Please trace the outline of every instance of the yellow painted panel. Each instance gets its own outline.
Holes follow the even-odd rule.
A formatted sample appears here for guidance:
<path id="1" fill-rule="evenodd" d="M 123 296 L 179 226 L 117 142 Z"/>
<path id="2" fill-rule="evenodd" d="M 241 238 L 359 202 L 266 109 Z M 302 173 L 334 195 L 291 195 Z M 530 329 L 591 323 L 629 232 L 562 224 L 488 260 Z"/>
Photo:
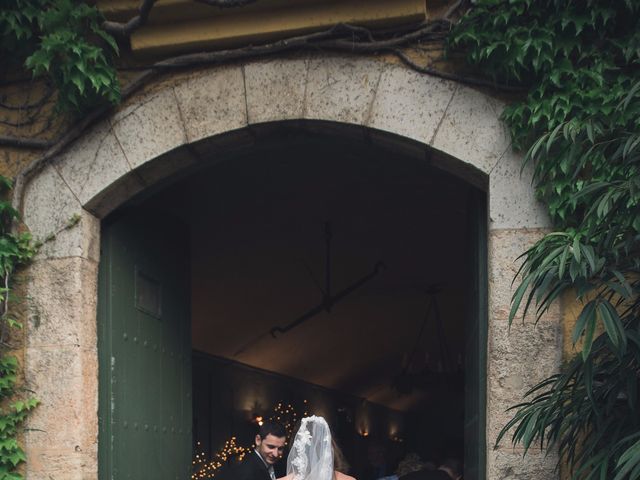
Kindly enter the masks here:
<path id="1" fill-rule="evenodd" d="M 192 0 L 157 0 L 150 13 L 147 24 L 149 25 L 163 23 L 176 23 L 191 20 L 199 20 L 205 18 L 231 17 L 241 15 L 253 15 L 270 10 L 287 8 L 293 9 L 312 4 L 323 4 L 335 3 L 335 0 L 261 0 L 243 7 L 229 8 L 217 8 Z M 140 4 L 140 0 L 98 0 L 98 7 L 109 20 L 126 21 L 137 14 Z"/>
<path id="2" fill-rule="evenodd" d="M 346 23 L 374 27 L 386 27 L 423 21 L 426 17 L 425 0 L 295 0 L 265 0 L 246 7 L 233 9 L 218 9 L 183 0 L 161 0 L 155 6 L 147 24 L 131 36 L 131 46 L 134 53 L 146 55 L 162 55 L 216 48 L 225 48 L 266 41 L 328 28 L 338 23 Z M 104 0 L 98 4 L 109 19 L 124 21 L 135 14 L 135 3 L 128 0 Z"/>

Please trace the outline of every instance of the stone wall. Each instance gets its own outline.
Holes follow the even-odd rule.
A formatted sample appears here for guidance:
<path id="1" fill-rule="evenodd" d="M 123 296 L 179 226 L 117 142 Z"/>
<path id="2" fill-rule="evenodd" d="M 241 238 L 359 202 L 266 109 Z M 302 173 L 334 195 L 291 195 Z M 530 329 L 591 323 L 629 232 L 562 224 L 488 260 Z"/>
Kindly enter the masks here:
<path id="1" fill-rule="evenodd" d="M 293 121 L 306 128 L 333 132 L 376 145 L 391 145 L 427 159 L 430 148 L 441 152 L 437 166 L 487 190 L 489 203 L 489 335 L 487 369 L 487 466 L 489 479 L 556 479 L 554 457 L 531 451 L 527 457 L 505 444 L 493 450 L 495 435 L 506 419 L 505 409 L 518 401 L 529 386 L 558 369 L 562 350 L 559 310 L 550 312 L 535 326 L 517 321 L 509 331 L 507 322 L 516 258 L 550 226 L 542 208 L 534 199 L 530 169 L 521 173 L 521 157 L 512 153 L 507 133 L 499 118 L 503 103 L 475 89 L 418 73 L 385 61 L 350 56 L 306 55 L 204 69 L 168 79 L 132 99 L 50 161 L 34 175 L 22 178 L 26 186 L 19 201 L 26 225 L 38 239 L 57 231 L 56 239 L 46 244 L 31 267 L 29 292 L 35 312 L 26 324 L 25 376 L 28 385 L 43 402 L 29 421 L 27 478 L 32 479 L 97 479 L 97 398 L 96 281 L 101 218 L 135 194 L 196 163 L 215 160 L 240 149 L 250 149 L 256 135 L 268 135 L 269 122 Z M 65 228 L 75 215 L 81 219 L 72 229 Z"/>

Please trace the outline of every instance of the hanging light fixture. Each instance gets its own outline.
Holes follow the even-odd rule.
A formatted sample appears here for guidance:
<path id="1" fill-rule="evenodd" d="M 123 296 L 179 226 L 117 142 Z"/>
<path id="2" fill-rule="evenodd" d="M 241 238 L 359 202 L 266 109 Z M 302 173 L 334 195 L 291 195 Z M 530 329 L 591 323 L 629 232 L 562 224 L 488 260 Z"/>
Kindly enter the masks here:
<path id="1" fill-rule="evenodd" d="M 401 372 L 392 379 L 392 388 L 402 395 L 409 395 L 415 390 L 427 390 L 433 388 L 461 383 L 463 376 L 461 357 L 456 366 L 453 362 L 442 323 L 437 297 L 441 290 L 441 286 L 436 284 L 429 287 L 425 292 L 428 299 L 426 311 L 413 347 L 409 353 L 404 355 Z M 419 364 L 418 356 L 425 330 L 431 319 L 434 325 L 437 339 L 437 347 L 438 351 L 434 356 L 436 362 L 432 361 L 432 355 L 425 351 L 423 364 Z"/>

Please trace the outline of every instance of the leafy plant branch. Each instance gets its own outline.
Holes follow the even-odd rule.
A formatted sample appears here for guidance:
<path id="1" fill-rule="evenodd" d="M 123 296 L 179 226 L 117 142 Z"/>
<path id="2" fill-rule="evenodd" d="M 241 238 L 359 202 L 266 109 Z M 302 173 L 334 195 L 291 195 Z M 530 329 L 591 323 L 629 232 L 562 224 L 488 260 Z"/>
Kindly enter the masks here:
<path id="1" fill-rule="evenodd" d="M 0 11 L 0 54 L 9 68 L 20 69 L 25 67 L 36 77 L 46 76 L 56 88 L 59 108 L 63 111 L 80 112 L 102 102 L 116 103 L 119 99 L 119 88 L 113 61 L 119 49 L 113 38 L 102 29 L 102 17 L 96 8 L 75 0 L 7 0 Z"/>
<path id="2" fill-rule="evenodd" d="M 640 2 L 630 0 L 569 2 L 557 0 L 478 0 L 458 25 L 450 38 L 450 48 L 466 50 L 469 61 L 497 80 L 527 88 L 527 94 L 502 113 L 516 147 L 526 152 L 525 162 L 533 162 L 537 195 L 545 202 L 556 229 L 523 254 L 509 318 L 512 322 L 520 310 L 539 319 L 561 295 L 571 291 L 581 309 L 571 336 L 578 352 L 559 372 L 536 385 L 513 410 L 514 416 L 498 435 L 497 444 L 510 433 L 512 442 L 530 448 L 558 449 L 574 479 L 640 479 L 640 405 L 638 397 L 640 369 Z"/>
<path id="3" fill-rule="evenodd" d="M 368 29 L 351 25 L 337 25 L 325 31 L 302 35 L 260 45 L 178 56 L 148 65 L 143 65 L 133 68 L 143 72 L 128 85 L 119 87 L 115 73 L 115 58 L 117 48 L 112 35 L 125 42 L 130 34 L 145 23 L 156 0 L 143 0 L 136 16 L 124 23 L 104 21 L 94 9 L 85 5 L 77 14 L 85 22 L 63 28 L 76 32 L 75 41 L 79 42 L 86 38 L 100 41 L 104 54 L 94 71 L 75 65 L 73 57 L 64 68 L 56 62 L 48 62 L 43 53 L 36 55 L 29 65 L 34 68 L 39 65 L 37 74 L 54 74 L 53 67 L 63 71 L 56 76 L 61 80 L 54 85 L 59 89 L 70 90 L 59 97 L 60 109 L 82 114 L 74 126 L 53 140 L 44 140 L 32 134 L 28 137 L 7 135 L 0 136 L 0 145 L 22 148 L 45 149 L 54 147 L 69 138 L 75 138 L 72 132 L 91 123 L 86 121 L 87 116 L 93 119 L 98 118 L 120 99 L 125 98 L 158 74 L 166 71 L 204 65 L 219 64 L 245 58 L 266 56 L 289 51 L 334 51 L 355 54 L 390 54 L 399 58 L 404 64 L 418 72 L 469 84 L 517 91 L 522 89 L 483 78 L 470 77 L 440 70 L 430 65 L 421 65 L 402 49 L 406 47 L 425 49 L 426 44 L 441 45 L 452 26 L 451 18 L 461 6 L 462 0 L 454 2 L 441 18 L 430 20 L 421 25 L 374 32 Z M 53 9 L 59 1 L 65 5 L 81 4 L 80 0 L 11 0 L 19 11 L 13 16 L 21 21 L 25 14 L 22 10 L 25 4 L 44 3 Z M 202 0 L 209 6 L 221 8 L 234 8 L 248 5 L 258 0 Z M 19 34 L 10 29 L 4 29 L 16 38 Z M 87 24 L 93 35 L 87 37 Z M 3 20 L 0 15 L 0 33 Z"/>
<path id="4" fill-rule="evenodd" d="M 0 277 L 1 281 L 0 292 L 0 405 L 4 405 L 0 410 L 0 479 L 17 480 L 24 478 L 16 468 L 27 459 L 17 440 L 20 429 L 29 412 L 37 406 L 38 402 L 34 397 L 23 398 L 18 388 L 19 366 L 18 359 L 7 352 L 15 347 L 9 344 L 10 331 L 22 329 L 22 324 L 14 315 L 10 307 L 15 300 L 12 296 L 12 279 L 17 269 L 29 262 L 35 252 L 35 248 L 32 244 L 30 235 L 26 233 L 13 233 L 12 226 L 18 215 L 6 198 L 12 182 L 0 175 L 0 194 L 3 198 L 0 202 Z"/>

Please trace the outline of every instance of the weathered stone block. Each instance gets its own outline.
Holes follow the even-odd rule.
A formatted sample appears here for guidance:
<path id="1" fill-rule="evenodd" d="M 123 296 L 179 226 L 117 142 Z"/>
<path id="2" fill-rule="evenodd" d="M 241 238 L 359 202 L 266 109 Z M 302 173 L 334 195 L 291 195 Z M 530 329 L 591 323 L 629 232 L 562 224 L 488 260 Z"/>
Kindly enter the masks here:
<path id="1" fill-rule="evenodd" d="M 240 128 L 247 125 L 247 113 L 244 82 L 241 66 L 229 66 L 217 68 L 174 87 L 185 126 L 188 141 L 193 142 L 220 133 Z"/>
<path id="2" fill-rule="evenodd" d="M 99 253 L 99 223 L 97 219 L 83 209 L 74 194 L 69 189 L 60 175 L 53 167 L 48 166 L 40 174 L 27 184 L 24 195 L 24 212 L 23 220 L 36 241 L 46 241 L 39 250 L 38 258 L 51 258 L 77 256 L 97 260 Z M 79 216 L 79 221 L 72 226 L 69 225 Z"/>
<path id="3" fill-rule="evenodd" d="M 85 204 L 85 208 L 92 213 L 98 218 L 103 218 L 112 211 L 117 208 L 143 190 L 146 186 L 137 171 L 130 172 L 109 185 L 98 194 Z"/>
<path id="4" fill-rule="evenodd" d="M 532 450 L 524 457 L 522 451 L 507 449 L 492 450 L 488 448 L 487 455 L 487 478 L 491 480 L 554 480 L 558 479 L 558 473 L 555 468 L 557 464 L 557 454 L 553 453 L 547 454 L 538 450 Z"/>
<path id="5" fill-rule="evenodd" d="M 29 308 L 28 321 L 25 327 L 27 335 L 27 344 L 28 348 L 58 346 L 91 348 L 95 347 L 97 341 L 96 326 L 97 272 L 97 263 L 76 257 L 70 258 L 43 260 L 37 261 L 30 265 L 28 275 L 28 296 Z"/>
<path id="6" fill-rule="evenodd" d="M 160 92 L 144 98 L 116 113 L 111 120 L 113 130 L 132 168 L 135 168 L 156 157 L 185 143 L 186 136 L 175 93 L 171 87 Z"/>
<path id="7" fill-rule="evenodd" d="M 447 109 L 443 119 L 432 143 L 433 147 L 459 159 L 466 163 L 471 163 L 485 174 L 489 173 L 498 160 L 509 146 L 509 137 L 505 126 L 499 117 L 503 108 L 502 103 L 486 95 L 479 95 L 477 91 L 461 85 L 456 91 Z"/>
<path id="8" fill-rule="evenodd" d="M 388 69 L 382 74 L 373 103 L 368 126 L 398 134 L 427 144 L 431 143 L 456 88 L 455 83 L 420 74 L 403 67 L 394 67 Z"/>
<path id="9" fill-rule="evenodd" d="M 161 180 L 188 169 L 198 162 L 199 158 L 190 147 L 181 147 L 177 149 L 166 153 L 144 164 L 135 170 L 136 175 L 140 178 L 145 185 L 153 185 Z"/>
<path id="10" fill-rule="evenodd" d="M 28 461 L 26 465 L 26 477 L 30 480 L 97 480 L 98 476 L 97 467 L 97 455 L 76 450 L 75 448 L 56 449 L 46 448 L 34 448 L 29 451 Z"/>
<path id="11" fill-rule="evenodd" d="M 535 324 L 532 320 L 524 324 L 516 320 L 509 330 L 507 319 L 492 319 L 489 326 L 487 386 L 488 400 L 487 436 L 490 444 L 494 443 L 499 432 L 514 414 L 506 409 L 522 402 L 527 391 L 545 378 L 559 371 L 562 358 L 562 335 L 560 317 L 553 319 L 547 318 Z"/>
<path id="12" fill-rule="evenodd" d="M 490 201 L 489 205 L 490 229 L 533 228 L 549 228 L 551 224 L 546 209 L 542 203 L 536 200 L 533 183 L 533 170 L 531 162 L 523 169 L 523 158 L 508 148 L 504 153 L 490 173 L 489 181 Z"/>
<path id="13" fill-rule="evenodd" d="M 68 450 L 88 447 L 95 442 L 97 419 L 97 350 L 95 346 L 91 349 L 84 350 L 79 347 L 29 347 L 25 353 L 25 382 L 28 389 L 35 391 L 40 404 L 27 419 L 26 427 L 30 432 L 27 442 L 27 447 Z"/>
<path id="14" fill-rule="evenodd" d="M 491 318 L 507 318 L 511 308 L 511 298 L 519 284 L 519 279 L 513 282 L 515 276 L 523 260 L 518 258 L 538 240 L 543 237 L 545 231 L 537 229 L 532 230 L 524 229 L 498 230 L 490 232 L 488 246 L 488 272 L 489 294 L 489 314 Z M 559 305 L 557 304 L 549 312 L 550 318 L 557 318 Z M 530 312 L 531 318 L 535 318 L 535 302 Z M 522 306 L 517 314 L 521 319 Z"/>
<path id="15" fill-rule="evenodd" d="M 384 63 L 377 61 L 368 61 L 353 57 L 320 57 L 310 61 L 306 88 L 305 111 L 304 117 L 310 119 L 332 120 L 345 123 L 362 124 L 366 122 L 381 74 L 388 66 Z"/>
<path id="16" fill-rule="evenodd" d="M 90 200 L 130 171 L 130 167 L 118 142 L 108 122 L 104 122 L 88 132 L 77 141 L 65 152 L 55 160 L 54 165 L 60 173 L 69 187 L 74 193 L 82 205 L 86 205 Z"/>
<path id="17" fill-rule="evenodd" d="M 244 68 L 246 87 L 246 98 L 248 113 L 248 122 L 252 124 L 271 121 L 302 118 L 303 112 L 305 86 L 308 64 L 308 60 L 304 58 L 298 59 L 277 59 L 247 64 Z"/>

